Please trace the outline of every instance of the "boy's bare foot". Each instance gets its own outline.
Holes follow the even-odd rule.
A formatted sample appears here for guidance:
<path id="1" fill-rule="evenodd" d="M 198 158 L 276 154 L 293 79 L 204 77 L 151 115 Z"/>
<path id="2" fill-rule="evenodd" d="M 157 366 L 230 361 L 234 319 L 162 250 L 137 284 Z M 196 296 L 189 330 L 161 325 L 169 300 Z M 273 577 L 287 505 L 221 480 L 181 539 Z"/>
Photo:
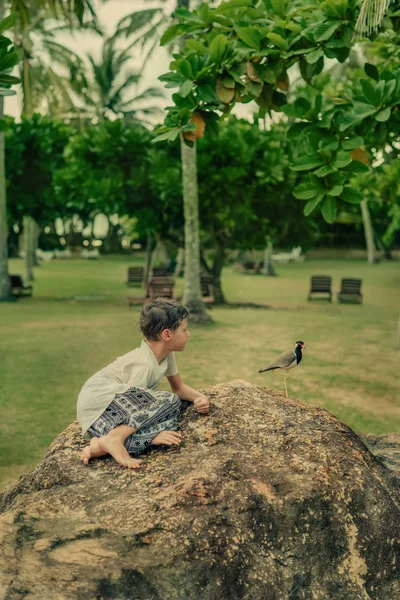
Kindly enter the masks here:
<path id="1" fill-rule="evenodd" d="M 171 446 L 172 445 L 179 445 L 181 442 L 181 434 L 177 432 L 173 431 L 166 430 L 159 433 L 152 441 L 152 445 L 161 445 L 163 444 Z"/>
<path id="2" fill-rule="evenodd" d="M 142 460 L 138 460 L 131 457 L 124 445 L 120 435 L 115 434 L 115 430 L 113 430 L 105 436 L 98 438 L 98 446 L 104 454 L 109 454 L 120 464 L 128 468 L 136 469 L 141 467 Z"/>
<path id="3" fill-rule="evenodd" d="M 89 445 L 85 447 L 82 453 L 81 458 L 85 465 L 87 465 L 90 459 L 102 456 L 106 454 L 100 447 L 98 443 L 98 438 L 94 437 L 90 441 Z"/>

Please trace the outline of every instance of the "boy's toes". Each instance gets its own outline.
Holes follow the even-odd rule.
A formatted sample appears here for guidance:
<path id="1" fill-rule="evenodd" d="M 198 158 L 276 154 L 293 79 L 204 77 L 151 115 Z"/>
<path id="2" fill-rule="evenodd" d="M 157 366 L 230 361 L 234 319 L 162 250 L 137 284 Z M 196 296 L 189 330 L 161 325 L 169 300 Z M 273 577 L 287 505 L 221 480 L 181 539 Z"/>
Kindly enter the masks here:
<path id="1" fill-rule="evenodd" d="M 127 462 L 126 467 L 134 469 L 140 468 L 142 464 L 142 460 L 130 459 Z"/>
<path id="2" fill-rule="evenodd" d="M 86 446 L 82 452 L 81 459 L 86 466 L 88 464 L 91 457 L 90 448 L 89 446 Z"/>

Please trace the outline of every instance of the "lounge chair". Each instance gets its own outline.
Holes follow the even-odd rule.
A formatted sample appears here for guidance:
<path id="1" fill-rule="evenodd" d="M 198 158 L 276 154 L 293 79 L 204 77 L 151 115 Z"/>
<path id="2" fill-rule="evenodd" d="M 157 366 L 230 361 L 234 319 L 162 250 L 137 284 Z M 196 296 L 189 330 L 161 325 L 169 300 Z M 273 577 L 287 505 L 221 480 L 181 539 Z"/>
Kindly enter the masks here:
<path id="1" fill-rule="evenodd" d="M 328 297 L 329 302 L 332 302 L 332 295 L 331 282 L 332 280 L 331 276 L 321 275 L 313 275 L 311 278 L 311 285 L 308 297 L 308 301 L 312 300 L 313 295 L 318 294 L 322 294 Z"/>
<path id="2" fill-rule="evenodd" d="M 142 285 L 143 281 L 144 273 L 144 268 L 142 267 L 129 267 L 128 270 L 126 282 L 125 282 L 127 286 L 129 286 Z"/>
<path id="3" fill-rule="evenodd" d="M 343 278 L 341 281 L 341 288 L 337 296 L 338 302 L 343 303 L 343 302 L 356 303 L 362 303 L 363 299 L 363 296 L 361 292 L 361 288 L 362 280 L 358 278 Z"/>

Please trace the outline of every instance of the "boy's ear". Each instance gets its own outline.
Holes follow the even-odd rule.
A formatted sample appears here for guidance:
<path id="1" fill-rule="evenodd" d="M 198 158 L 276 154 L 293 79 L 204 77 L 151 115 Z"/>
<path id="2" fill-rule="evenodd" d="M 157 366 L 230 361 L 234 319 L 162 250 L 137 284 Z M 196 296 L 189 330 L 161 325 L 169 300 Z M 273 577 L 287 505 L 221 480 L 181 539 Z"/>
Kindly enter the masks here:
<path id="1" fill-rule="evenodd" d="M 169 341 L 171 338 L 171 330 L 169 329 L 164 329 L 161 333 L 161 339 L 164 341 Z"/>

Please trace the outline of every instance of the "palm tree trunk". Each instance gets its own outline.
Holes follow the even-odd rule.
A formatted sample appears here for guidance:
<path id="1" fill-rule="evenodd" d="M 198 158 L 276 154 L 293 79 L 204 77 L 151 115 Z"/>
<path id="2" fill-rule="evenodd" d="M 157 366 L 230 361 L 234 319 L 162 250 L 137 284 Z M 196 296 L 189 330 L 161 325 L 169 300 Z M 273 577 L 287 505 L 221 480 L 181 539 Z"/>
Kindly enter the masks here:
<path id="1" fill-rule="evenodd" d="M 361 203 L 361 210 L 363 222 L 367 251 L 368 260 L 368 264 L 375 264 L 380 261 L 378 261 L 377 253 L 374 240 L 374 236 L 372 226 L 368 204 L 368 202 L 365 198 Z"/>
<path id="2" fill-rule="evenodd" d="M 25 260 L 25 269 L 27 281 L 33 281 L 34 277 L 33 268 L 35 264 L 35 233 L 36 225 L 32 217 L 28 216 L 24 216 L 23 222 L 24 220 Z M 25 39 L 24 32 L 22 33 L 24 40 L 23 47 L 25 48 L 22 66 L 23 71 L 22 75 L 23 95 L 23 116 L 30 118 L 33 114 L 32 92 L 31 90 L 29 68 L 29 59 L 26 48 L 30 48 L 30 41 Z"/>
<path id="3" fill-rule="evenodd" d="M 185 281 L 183 301 L 190 313 L 191 322 L 206 323 L 211 321 L 204 304 L 202 300 L 200 282 L 200 255 L 199 232 L 198 199 L 197 171 L 196 158 L 196 144 L 191 148 L 186 145 L 183 139 L 181 139 L 181 152 L 183 187 L 184 213 L 185 226 L 184 224 L 185 242 Z"/>
<path id="4" fill-rule="evenodd" d="M 14 300 L 12 295 L 8 270 L 8 256 L 7 239 L 8 235 L 7 222 L 6 197 L 5 161 L 5 141 L 4 132 L 0 132 L 0 301 L 10 301 Z M 4 98 L 0 96 L 0 119 L 3 119 L 4 102 Z M 3 18 L 0 14 L 0 20 Z"/>
<path id="5" fill-rule="evenodd" d="M 0 132 L 0 301 L 12 301 L 14 299 L 11 293 L 11 288 L 8 270 L 8 253 L 7 242 L 8 234 L 7 221 L 6 198 L 5 158 L 5 139 L 4 132 Z M 4 118 L 4 98 L 0 96 L 0 119 Z M 0 22 L 4 17 L 4 1 L 0 0 Z"/>

